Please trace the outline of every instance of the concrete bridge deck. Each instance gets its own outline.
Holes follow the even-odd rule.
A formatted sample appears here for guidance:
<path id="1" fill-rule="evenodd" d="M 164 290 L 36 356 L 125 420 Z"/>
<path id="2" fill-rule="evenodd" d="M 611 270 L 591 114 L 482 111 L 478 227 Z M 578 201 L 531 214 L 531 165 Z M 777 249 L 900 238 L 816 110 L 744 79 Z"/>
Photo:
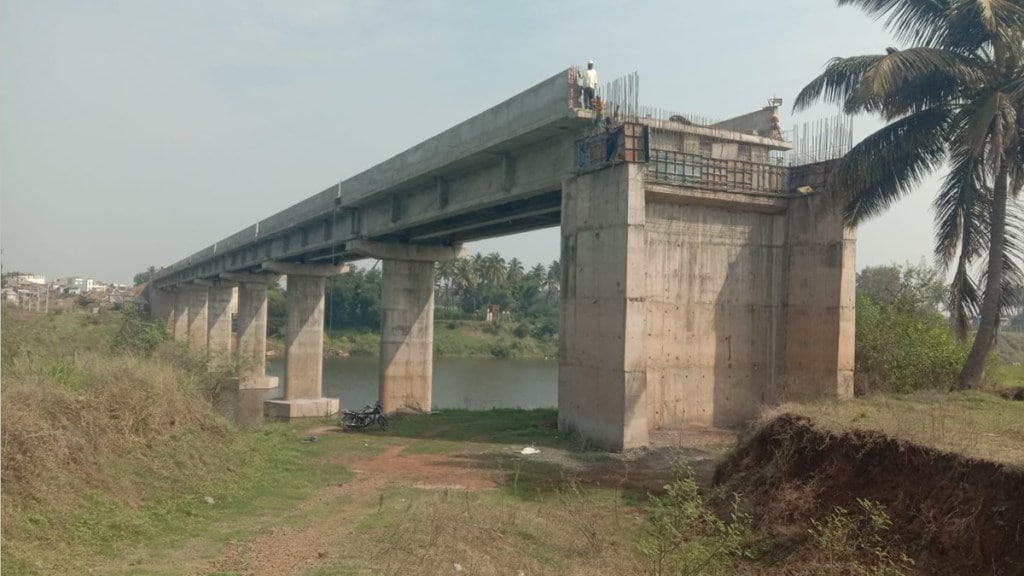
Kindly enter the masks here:
<path id="1" fill-rule="evenodd" d="M 562 228 L 561 333 L 559 391 L 560 426 L 618 450 L 647 443 L 648 430 L 690 423 L 730 426 L 754 415 L 760 405 L 789 398 L 842 397 L 852 393 L 853 232 L 845 229 L 823 190 L 827 166 L 791 167 L 780 164 L 776 153 L 791 147 L 770 129 L 778 110 L 770 107 L 712 126 L 633 117 L 606 130 L 591 110 L 580 109 L 574 71 L 569 69 L 388 160 L 162 269 L 151 284 L 152 311 L 172 323 L 177 337 L 219 359 L 242 358 L 250 371 L 243 385 L 255 388 L 276 385 L 264 376 L 266 285 L 285 273 L 288 279 L 284 398 L 265 407 L 268 416 L 322 416 L 338 410 L 338 400 L 321 398 L 324 278 L 342 272 L 344 262 L 370 257 L 383 259 L 381 397 L 385 410 L 430 408 L 432 360 L 434 263 L 457 256 L 462 242 L 558 225 Z M 238 350 L 230 349 L 232 298 L 238 299 Z"/>

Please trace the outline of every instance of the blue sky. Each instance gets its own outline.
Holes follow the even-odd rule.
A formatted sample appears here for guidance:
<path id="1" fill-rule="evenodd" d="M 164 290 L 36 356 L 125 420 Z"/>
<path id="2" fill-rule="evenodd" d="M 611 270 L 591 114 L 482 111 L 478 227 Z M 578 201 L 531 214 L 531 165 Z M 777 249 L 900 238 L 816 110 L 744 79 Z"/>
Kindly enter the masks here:
<path id="1" fill-rule="evenodd" d="M 836 113 L 823 107 L 795 117 L 787 111 L 797 91 L 820 71 L 830 56 L 881 52 L 894 43 L 879 25 L 857 11 L 822 0 L 625 2 L 370 1 L 171 0 L 5 0 L 0 6 L 0 230 L 4 267 L 54 276 L 79 275 L 124 282 L 149 265 L 163 266 L 361 171 L 481 111 L 575 63 L 594 58 L 603 82 L 636 70 L 640 73 L 641 103 L 722 118 L 755 110 L 775 93 L 785 99 L 784 127 Z M 860 227 L 857 267 L 931 258 L 931 181 L 886 215 Z M 559 257 L 557 229 L 470 244 L 470 250 L 497 251 L 531 265 Z M 878 126 L 868 118 L 855 122 L 855 135 L 862 136 Z"/>

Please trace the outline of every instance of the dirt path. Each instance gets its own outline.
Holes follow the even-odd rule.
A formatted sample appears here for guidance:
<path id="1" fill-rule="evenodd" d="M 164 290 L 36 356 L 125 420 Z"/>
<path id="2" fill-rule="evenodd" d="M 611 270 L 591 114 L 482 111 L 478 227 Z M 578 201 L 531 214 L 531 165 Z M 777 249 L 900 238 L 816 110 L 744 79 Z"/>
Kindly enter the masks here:
<path id="1" fill-rule="evenodd" d="M 339 462 L 350 468 L 356 475 L 351 481 L 322 489 L 298 507 L 297 511 L 327 508 L 330 513 L 303 527 L 270 527 L 252 540 L 229 542 L 220 558 L 210 564 L 202 573 L 232 572 L 255 576 L 279 576 L 298 575 L 330 561 L 334 544 L 343 541 L 363 514 L 389 486 L 407 486 L 430 490 L 480 490 L 497 488 L 500 480 L 495 471 L 487 469 L 479 462 L 460 455 L 417 454 L 403 455 L 410 442 L 405 441 L 388 448 L 377 456 L 367 459 L 338 458 Z M 324 433 L 325 429 L 315 429 L 309 433 Z"/>
<path id="2" fill-rule="evenodd" d="M 372 458 L 333 455 L 331 460 L 348 468 L 356 474 L 352 480 L 321 489 L 297 507 L 296 512 L 310 511 L 311 520 L 296 527 L 278 525 L 266 528 L 253 538 L 228 542 L 219 557 L 198 570 L 198 574 L 244 574 L 250 576 L 280 576 L 299 575 L 337 562 L 335 550 L 341 550 L 341 544 L 353 538 L 353 530 L 377 505 L 388 487 L 409 487 L 426 490 L 469 491 L 491 490 L 502 486 L 506 471 L 494 465 L 496 457 L 517 457 L 520 447 L 466 444 L 466 451 L 448 454 L 426 454 L 405 452 L 416 439 L 391 438 L 394 443 Z M 568 477 L 582 485 L 614 486 L 642 491 L 659 491 L 672 477 L 673 464 L 679 455 L 686 457 L 702 477 L 711 471 L 701 469 L 701 461 L 711 462 L 718 449 L 733 442 L 735 438 L 687 432 L 690 448 L 678 448 L 681 439 L 678 434 L 656 438 L 652 448 L 626 455 L 601 454 L 589 461 L 565 450 L 546 448 L 531 457 L 538 465 L 548 465 L 561 472 L 551 479 L 552 484 L 565 482 Z M 307 436 L 337 433 L 331 426 L 306 431 Z M 423 437 L 435 436 L 443 430 L 430 430 Z"/>

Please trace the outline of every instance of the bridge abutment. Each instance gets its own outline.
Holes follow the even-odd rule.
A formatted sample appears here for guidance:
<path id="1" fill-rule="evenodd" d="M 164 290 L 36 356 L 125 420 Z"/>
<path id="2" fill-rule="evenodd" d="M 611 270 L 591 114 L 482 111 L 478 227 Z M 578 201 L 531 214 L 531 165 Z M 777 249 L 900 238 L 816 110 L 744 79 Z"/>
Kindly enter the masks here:
<path id="1" fill-rule="evenodd" d="M 782 341 L 783 363 L 775 401 L 804 401 L 818 399 L 848 399 L 853 397 L 854 383 L 856 280 L 855 264 L 856 250 L 855 229 L 844 226 L 839 208 L 824 190 L 833 162 L 791 168 L 790 189 L 814 190 L 811 194 L 796 197 L 791 201 L 788 217 L 787 267 L 788 275 L 784 304 L 785 322 Z"/>
<path id="2" fill-rule="evenodd" d="M 645 289 L 644 185 L 641 165 L 624 163 L 568 179 L 563 185 L 562 208 L 562 238 L 561 327 L 558 393 L 559 429 L 577 433 L 589 441 L 614 450 L 624 450 L 645 445 L 648 441 L 646 356 L 644 339 Z"/>

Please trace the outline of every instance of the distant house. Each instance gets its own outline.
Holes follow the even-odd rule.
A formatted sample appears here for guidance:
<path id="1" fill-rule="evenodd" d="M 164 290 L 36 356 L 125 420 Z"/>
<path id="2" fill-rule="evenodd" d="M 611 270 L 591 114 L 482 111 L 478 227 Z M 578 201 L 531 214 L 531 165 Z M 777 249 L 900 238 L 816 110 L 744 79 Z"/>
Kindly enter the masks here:
<path id="1" fill-rule="evenodd" d="M 14 277 L 14 283 L 22 285 L 25 284 L 42 285 L 46 285 L 46 279 L 44 275 L 25 274 Z"/>
<path id="2" fill-rule="evenodd" d="M 55 283 L 63 293 L 70 294 L 78 294 L 84 292 L 88 292 L 107 288 L 104 284 L 90 279 L 79 277 L 64 277 L 56 279 Z"/>

